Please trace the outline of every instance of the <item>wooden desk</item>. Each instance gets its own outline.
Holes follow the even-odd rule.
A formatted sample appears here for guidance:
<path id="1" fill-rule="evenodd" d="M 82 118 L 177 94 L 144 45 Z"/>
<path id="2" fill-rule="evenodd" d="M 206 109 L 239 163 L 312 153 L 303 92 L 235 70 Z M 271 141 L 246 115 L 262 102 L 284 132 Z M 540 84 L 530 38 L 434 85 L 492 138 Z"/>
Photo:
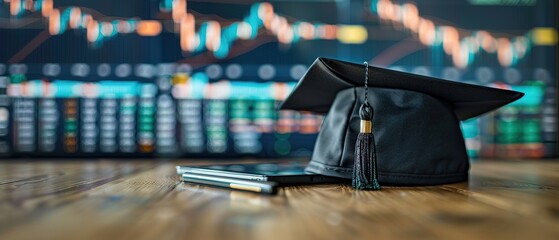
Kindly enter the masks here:
<path id="1" fill-rule="evenodd" d="M 353 191 L 350 187 L 341 185 L 325 185 L 283 188 L 277 196 L 267 196 L 181 183 L 175 173 L 174 165 L 193 161 L 172 162 L 108 160 L 92 161 L 69 161 L 61 162 L 12 160 L 0 162 L 0 239 L 158 239 L 375 239 L 398 238 L 431 239 L 559 239 L 559 162 L 530 161 L 500 162 L 487 161 L 473 163 L 470 182 L 430 187 L 386 187 L 381 191 Z"/>

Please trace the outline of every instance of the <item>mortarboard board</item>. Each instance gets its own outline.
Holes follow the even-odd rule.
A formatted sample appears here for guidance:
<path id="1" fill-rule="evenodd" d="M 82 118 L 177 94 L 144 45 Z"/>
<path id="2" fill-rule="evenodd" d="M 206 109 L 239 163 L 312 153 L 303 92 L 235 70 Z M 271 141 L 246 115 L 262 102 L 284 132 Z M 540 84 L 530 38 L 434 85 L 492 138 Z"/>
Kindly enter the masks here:
<path id="1" fill-rule="evenodd" d="M 469 162 L 459 122 L 485 113 L 521 98 L 525 94 L 518 92 L 450 81 L 375 67 L 319 57 L 310 67 L 289 96 L 282 104 L 281 109 L 308 111 L 327 115 L 322 124 L 307 171 L 330 176 L 345 178 L 353 178 L 354 187 L 359 189 L 378 188 L 369 186 L 364 187 L 356 186 L 360 175 L 373 176 L 376 185 L 377 177 L 380 184 L 397 185 L 432 185 L 463 181 L 468 179 Z M 368 79 L 368 92 L 365 83 L 366 75 Z M 369 97 L 363 98 L 367 92 Z"/>

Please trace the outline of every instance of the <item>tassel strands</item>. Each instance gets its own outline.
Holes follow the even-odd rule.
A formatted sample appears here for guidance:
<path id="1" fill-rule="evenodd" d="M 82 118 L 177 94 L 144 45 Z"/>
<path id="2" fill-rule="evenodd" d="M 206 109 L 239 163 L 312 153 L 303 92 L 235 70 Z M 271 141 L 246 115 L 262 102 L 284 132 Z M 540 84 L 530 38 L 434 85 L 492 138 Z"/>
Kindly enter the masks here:
<path id="1" fill-rule="evenodd" d="M 381 187 L 378 181 L 376 147 L 373 131 L 373 125 L 372 123 L 374 114 L 374 110 L 368 101 L 368 63 L 365 61 L 365 92 L 364 103 L 361 105 L 359 113 L 361 121 L 360 132 L 358 135 L 355 148 L 355 155 L 354 168 L 352 182 L 352 188 L 359 190 L 380 190 Z"/>
<path id="2" fill-rule="evenodd" d="M 373 109 L 367 102 L 360 107 L 361 126 L 361 130 L 357 137 L 354 167 L 353 176 L 352 187 L 359 190 L 377 190 L 381 189 L 377 179 L 377 174 L 376 163 L 377 159 L 376 154 L 376 146 L 374 136 L 372 132 L 372 123 Z"/>

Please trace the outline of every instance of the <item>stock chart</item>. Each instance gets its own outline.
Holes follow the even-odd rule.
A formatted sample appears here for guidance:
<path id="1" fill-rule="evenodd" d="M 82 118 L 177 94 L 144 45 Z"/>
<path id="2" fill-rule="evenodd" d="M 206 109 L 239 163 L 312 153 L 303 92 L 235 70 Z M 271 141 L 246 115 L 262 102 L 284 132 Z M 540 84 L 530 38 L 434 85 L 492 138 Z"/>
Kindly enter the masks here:
<path id="1" fill-rule="evenodd" d="M 334 0 L 272 1 L 265 2 L 244 0 L 224 1 L 151 0 L 143 1 L 0 0 L 0 152 L 2 156 L 79 157 L 237 157 L 244 156 L 263 157 L 310 156 L 323 116 L 303 112 L 277 111 L 278 105 L 287 97 L 307 68 L 318 57 L 327 57 L 356 62 L 368 61 L 372 65 L 462 82 L 515 90 L 527 94 L 523 98 L 492 113 L 461 123 L 469 155 L 473 158 L 491 158 L 508 157 L 541 158 L 557 156 L 557 2 L 550 0 L 474 0 L 444 1 L 373 0 L 353 1 Z"/>

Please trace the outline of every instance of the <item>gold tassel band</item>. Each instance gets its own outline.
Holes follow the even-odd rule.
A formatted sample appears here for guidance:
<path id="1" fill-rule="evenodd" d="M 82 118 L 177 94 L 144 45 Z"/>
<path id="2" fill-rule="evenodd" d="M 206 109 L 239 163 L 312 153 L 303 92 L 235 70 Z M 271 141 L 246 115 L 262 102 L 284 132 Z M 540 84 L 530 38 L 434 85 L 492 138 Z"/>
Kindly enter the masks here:
<path id="1" fill-rule="evenodd" d="M 373 128 L 372 121 L 366 120 L 361 120 L 360 123 L 360 132 L 363 133 L 372 133 Z"/>

